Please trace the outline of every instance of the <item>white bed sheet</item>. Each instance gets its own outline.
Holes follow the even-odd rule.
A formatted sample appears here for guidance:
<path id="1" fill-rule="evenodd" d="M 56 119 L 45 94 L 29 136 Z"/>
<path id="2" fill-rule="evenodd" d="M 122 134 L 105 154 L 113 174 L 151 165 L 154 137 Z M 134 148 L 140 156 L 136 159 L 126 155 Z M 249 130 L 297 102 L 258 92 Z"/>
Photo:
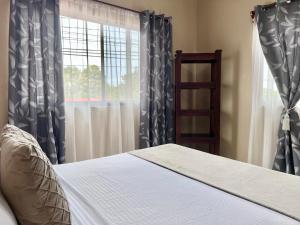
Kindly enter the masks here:
<path id="1" fill-rule="evenodd" d="M 202 183 L 183 176 L 128 154 L 121 154 L 121 155 L 69 164 L 54 166 L 69 201 L 72 217 L 72 225 L 299 225 L 299 222 L 271 210 L 234 196 L 220 190 L 213 188 Z"/>

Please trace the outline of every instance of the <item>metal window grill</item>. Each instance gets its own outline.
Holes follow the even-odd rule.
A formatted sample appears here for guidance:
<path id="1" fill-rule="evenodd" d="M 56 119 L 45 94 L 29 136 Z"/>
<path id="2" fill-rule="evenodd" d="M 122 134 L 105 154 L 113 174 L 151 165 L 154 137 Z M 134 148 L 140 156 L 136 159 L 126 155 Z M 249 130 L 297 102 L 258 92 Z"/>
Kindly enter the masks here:
<path id="1" fill-rule="evenodd" d="M 125 29 L 125 28 L 102 24 L 61 16 L 62 51 L 64 66 L 64 77 L 66 101 L 110 101 L 118 99 L 127 99 L 138 98 L 137 88 L 131 88 L 139 83 L 139 59 L 140 61 L 139 45 L 140 39 L 138 31 Z M 132 90 L 132 93 L 128 93 L 128 90 Z"/>

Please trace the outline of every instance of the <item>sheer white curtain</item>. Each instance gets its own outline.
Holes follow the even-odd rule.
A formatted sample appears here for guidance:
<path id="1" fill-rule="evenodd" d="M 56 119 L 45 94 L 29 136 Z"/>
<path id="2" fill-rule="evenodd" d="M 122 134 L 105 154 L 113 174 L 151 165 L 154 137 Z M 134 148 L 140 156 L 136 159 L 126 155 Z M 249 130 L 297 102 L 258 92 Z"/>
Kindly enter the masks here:
<path id="1" fill-rule="evenodd" d="M 61 0 L 61 25 L 64 71 L 64 85 L 66 104 L 66 161 L 71 162 L 84 160 L 121 153 L 136 149 L 138 145 L 139 119 L 139 15 L 135 13 L 93 1 L 85 0 Z"/>
<path id="2" fill-rule="evenodd" d="M 138 30 L 140 29 L 139 14 L 135 13 L 131 11 L 115 7 L 92 0 L 60 0 L 60 11 L 61 15 L 70 17 L 89 21 L 101 24 L 109 25 L 131 29 Z"/>
<path id="3" fill-rule="evenodd" d="M 258 29 L 254 23 L 253 30 L 252 71 L 252 81 L 253 79 L 252 88 L 253 93 L 252 96 L 252 108 L 251 119 L 250 136 L 248 156 L 248 162 L 271 169 L 273 164 L 277 147 L 277 135 L 280 117 L 283 107 L 280 97 L 277 90 L 276 85 L 263 54 L 261 45 L 259 41 Z"/>

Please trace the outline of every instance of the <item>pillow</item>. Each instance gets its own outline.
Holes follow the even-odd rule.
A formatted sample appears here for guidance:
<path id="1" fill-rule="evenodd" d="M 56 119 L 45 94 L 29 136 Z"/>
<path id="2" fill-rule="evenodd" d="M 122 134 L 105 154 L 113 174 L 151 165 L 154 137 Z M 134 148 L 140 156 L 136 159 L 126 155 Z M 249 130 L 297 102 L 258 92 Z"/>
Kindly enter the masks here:
<path id="1" fill-rule="evenodd" d="M 15 217 L 12 211 L 7 202 L 3 196 L 1 192 L 0 193 L 0 220 L 1 224 L 10 225 L 17 225 L 17 222 Z"/>
<path id="2" fill-rule="evenodd" d="M 10 225 L 17 225 L 17 222 L 15 217 L 12 211 L 7 202 L 2 194 L 1 189 L 1 181 L 0 183 L 0 212 L 1 224 Z M 0 149 L 0 181 L 1 179 L 1 147 Z"/>
<path id="3" fill-rule="evenodd" d="M 68 203 L 63 190 L 59 183 L 53 168 L 50 162 L 35 139 L 29 134 L 12 125 L 6 125 L 0 137 L 1 157 L 1 181 L 2 191 L 20 224 L 23 225 L 42 224 L 49 225 L 67 225 L 71 224 L 70 219 L 70 213 Z"/>
<path id="4" fill-rule="evenodd" d="M 15 217 L 12 211 L 7 202 L 2 194 L 1 189 L 1 181 L 0 183 L 0 212 L 1 224 L 10 225 L 17 225 L 17 222 Z M 1 146 L 0 148 L 0 182 L 1 180 Z"/>

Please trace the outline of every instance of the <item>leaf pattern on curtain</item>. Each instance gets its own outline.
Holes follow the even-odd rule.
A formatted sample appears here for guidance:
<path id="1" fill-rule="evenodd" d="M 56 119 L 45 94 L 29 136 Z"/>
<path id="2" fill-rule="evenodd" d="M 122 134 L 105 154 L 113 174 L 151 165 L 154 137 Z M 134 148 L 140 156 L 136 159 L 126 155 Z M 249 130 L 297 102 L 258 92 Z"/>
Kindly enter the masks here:
<path id="1" fill-rule="evenodd" d="M 300 23 L 300 1 L 294 1 L 288 4 L 287 3 L 278 1 L 278 6 L 270 9 L 265 9 L 261 6 L 257 6 L 256 9 L 257 21 L 260 39 L 263 51 L 274 78 L 283 103 L 285 108 L 282 113 L 282 119 L 279 126 L 278 136 L 277 151 L 273 169 L 291 174 L 300 175 L 300 123 L 298 114 L 294 108 L 300 98 Z M 290 121 L 290 130 L 282 130 L 282 122 L 284 117 L 287 112 L 289 113 Z"/>
<path id="2" fill-rule="evenodd" d="M 155 15 L 154 12 L 145 11 L 140 15 L 141 29 L 141 91 L 140 100 L 141 104 L 140 117 L 140 147 L 143 148 L 174 142 L 174 112 L 173 75 L 172 48 L 172 26 L 170 18 L 166 18 L 162 15 Z"/>
<path id="3" fill-rule="evenodd" d="M 63 87 L 62 66 L 61 43 L 59 19 L 59 4 L 58 0 L 11 0 L 10 19 L 9 52 L 9 123 L 15 125 L 24 130 L 32 134 L 37 140 L 53 164 L 64 162 L 65 148 L 64 135 L 64 102 Z"/>

